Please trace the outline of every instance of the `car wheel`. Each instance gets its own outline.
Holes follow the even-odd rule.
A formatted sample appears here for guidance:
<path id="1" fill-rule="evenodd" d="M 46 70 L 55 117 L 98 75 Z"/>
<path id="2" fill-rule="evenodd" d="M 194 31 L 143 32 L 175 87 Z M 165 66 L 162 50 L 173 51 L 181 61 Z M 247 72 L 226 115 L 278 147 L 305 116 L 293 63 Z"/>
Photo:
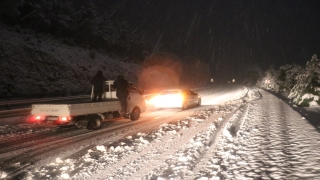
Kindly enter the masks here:
<path id="1" fill-rule="evenodd" d="M 138 120 L 140 116 L 141 111 L 140 110 L 138 107 L 135 107 L 132 111 L 130 115 L 130 119 L 133 121 Z"/>

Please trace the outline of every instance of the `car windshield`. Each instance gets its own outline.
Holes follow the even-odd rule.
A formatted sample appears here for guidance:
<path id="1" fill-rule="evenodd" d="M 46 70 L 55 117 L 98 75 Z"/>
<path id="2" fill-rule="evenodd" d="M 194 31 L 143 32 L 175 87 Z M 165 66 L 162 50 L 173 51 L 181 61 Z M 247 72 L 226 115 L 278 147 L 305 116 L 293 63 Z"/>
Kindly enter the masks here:
<path id="1" fill-rule="evenodd" d="M 176 94 L 179 94 L 180 92 L 176 90 L 172 90 L 170 91 L 164 91 L 159 94 L 164 95 Z"/>

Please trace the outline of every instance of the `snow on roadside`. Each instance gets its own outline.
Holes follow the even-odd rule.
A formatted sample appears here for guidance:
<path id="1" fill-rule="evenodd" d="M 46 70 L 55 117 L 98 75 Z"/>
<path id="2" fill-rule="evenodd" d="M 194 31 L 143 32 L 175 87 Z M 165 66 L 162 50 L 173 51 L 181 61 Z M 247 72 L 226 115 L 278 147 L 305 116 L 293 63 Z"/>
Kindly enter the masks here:
<path id="1" fill-rule="evenodd" d="M 201 96 L 205 96 L 207 98 L 203 98 L 202 101 L 202 105 L 215 105 L 220 104 L 223 102 L 230 102 L 233 100 L 242 98 L 243 96 L 249 92 L 249 90 L 245 87 L 243 86 L 235 89 L 236 88 L 232 88 L 239 85 L 228 84 L 225 86 L 219 86 L 218 88 L 214 88 L 215 92 L 214 92 L 210 86 L 204 89 L 201 89 L 200 94 Z M 224 90 L 222 89 L 233 89 L 235 90 L 233 91 L 229 91 L 229 93 L 224 93 L 223 95 L 217 96 L 216 97 L 216 93 L 220 91 L 220 92 Z"/>
<path id="2" fill-rule="evenodd" d="M 244 119 L 244 124 L 236 134 L 232 136 L 225 134 L 223 138 L 217 143 L 217 147 L 206 154 L 211 159 L 205 158 L 200 164 L 196 174 L 190 179 L 314 179 L 320 179 L 320 160 L 318 153 L 320 150 L 320 136 L 316 129 L 307 122 L 303 117 L 282 101 L 268 93 L 262 92 L 264 98 L 259 101 L 254 101 L 249 104 L 245 114 L 242 119 Z"/>
<path id="3" fill-rule="evenodd" d="M 94 175 L 98 176 L 103 174 L 104 179 L 109 174 L 110 178 L 113 177 L 117 179 L 122 179 L 129 175 L 134 174 L 137 170 L 133 167 L 139 167 L 142 162 L 159 155 L 164 152 L 165 142 L 171 142 L 176 143 L 175 139 L 181 137 L 181 132 L 184 131 L 188 132 L 198 124 L 206 120 L 211 113 L 221 112 L 225 110 L 217 108 L 218 109 L 210 109 L 197 115 L 194 117 L 189 117 L 180 121 L 175 124 L 165 124 L 160 127 L 160 129 L 149 134 L 139 133 L 134 137 L 130 136 L 125 139 L 118 142 L 114 142 L 113 144 L 96 146 L 96 149 L 88 149 L 80 158 L 76 159 L 69 158 L 61 161 L 61 159 L 46 166 L 29 173 L 29 178 L 33 179 L 50 178 L 60 178 L 67 177 L 66 174 L 73 179 L 92 179 Z M 123 168 L 128 169 L 123 172 Z M 178 144 L 176 148 L 180 147 Z M 132 168 L 132 171 L 128 170 Z M 159 147 L 160 149 L 154 148 Z M 230 111 L 226 109 L 225 111 Z"/>
<path id="4" fill-rule="evenodd" d="M 196 115 L 181 120 L 176 123 L 162 125 L 159 130 L 148 134 L 140 133 L 110 144 L 98 145 L 94 148 L 83 150 L 67 158 L 57 158 L 52 162 L 40 168 L 30 170 L 26 179 L 170 179 L 254 179 L 258 178 L 265 179 L 319 179 L 320 169 L 320 160 L 318 156 L 320 141 L 319 133 L 304 118 L 282 101 L 270 94 L 259 90 L 246 91 L 246 96 L 240 100 L 227 102 L 219 106 L 212 106 Z M 231 117 L 224 127 L 219 139 L 215 137 L 220 124 L 229 117 L 220 115 L 229 113 Z M 5 172 L 0 172 L 0 179 L 5 179 L 7 175 Z M 40 131 L 46 129 L 39 126 Z"/>
<path id="5" fill-rule="evenodd" d="M 28 172 L 28 179 L 106 179 L 147 179 L 157 177 L 181 177 L 185 171 L 189 171 L 194 166 L 193 162 L 197 160 L 210 144 L 218 126 L 223 120 L 222 114 L 227 114 L 236 109 L 242 104 L 242 100 L 228 102 L 221 106 L 214 106 L 193 116 L 181 120 L 176 123 L 166 124 L 162 125 L 159 130 L 153 132 L 148 134 L 139 133 L 135 137 L 130 136 L 123 140 L 110 144 L 100 145 L 93 149 L 87 149 L 75 157 L 71 157 L 64 159 L 59 158 L 54 162 L 40 168 Z"/>
<path id="6" fill-rule="evenodd" d="M 19 136 L 24 136 L 36 133 L 46 132 L 50 131 L 54 131 L 58 130 L 58 126 L 39 124 L 30 124 L 23 122 L 25 123 L 17 124 L 9 124 L 0 126 L 0 140 L 10 138 L 15 138 Z"/>

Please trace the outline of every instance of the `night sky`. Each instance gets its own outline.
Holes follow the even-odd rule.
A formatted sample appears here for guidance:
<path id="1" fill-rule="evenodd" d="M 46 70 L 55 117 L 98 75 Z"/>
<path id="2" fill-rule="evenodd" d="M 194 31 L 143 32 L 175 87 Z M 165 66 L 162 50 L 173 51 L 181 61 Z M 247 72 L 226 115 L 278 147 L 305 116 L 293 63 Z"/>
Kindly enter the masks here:
<path id="1" fill-rule="evenodd" d="M 272 66 L 276 69 L 283 65 L 295 63 L 301 65 L 305 65 L 306 61 L 310 60 L 313 54 L 320 54 L 320 0 L 266 0 L 262 1 L 258 0 L 110 0 L 108 1 L 100 1 L 100 8 L 112 14 L 111 18 L 126 21 L 135 32 L 139 32 L 149 37 L 153 40 L 155 45 L 153 48 L 155 52 L 170 52 L 182 58 L 189 57 L 195 57 L 210 65 L 212 76 L 230 78 L 239 76 L 247 67 L 255 65 L 265 70 Z"/>

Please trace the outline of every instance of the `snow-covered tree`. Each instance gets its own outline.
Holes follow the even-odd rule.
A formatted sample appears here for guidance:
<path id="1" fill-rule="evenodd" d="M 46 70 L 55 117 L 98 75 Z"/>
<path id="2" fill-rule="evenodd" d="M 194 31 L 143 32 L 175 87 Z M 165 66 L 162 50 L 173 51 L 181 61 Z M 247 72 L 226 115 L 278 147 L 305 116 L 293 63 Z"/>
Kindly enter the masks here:
<path id="1" fill-rule="evenodd" d="M 274 91 L 282 94 L 288 97 L 293 104 L 300 106 L 320 106 L 320 62 L 315 53 L 311 59 L 311 60 L 307 62 L 305 68 L 295 64 L 291 65 L 287 65 L 280 67 L 278 71 L 277 71 L 272 68 L 266 71 L 264 77 L 258 80 L 257 86 Z"/>
<path id="2" fill-rule="evenodd" d="M 291 90 L 297 83 L 297 76 L 303 72 L 303 68 L 301 66 L 294 64 L 293 65 L 289 65 L 281 66 L 279 70 L 278 71 L 277 83 L 279 84 L 279 90 L 283 93 L 287 95 L 288 95 Z"/>
<path id="3" fill-rule="evenodd" d="M 289 98 L 291 99 L 293 103 L 298 105 L 301 106 L 319 106 L 320 104 L 320 64 L 318 58 L 317 60 L 317 55 L 313 55 L 311 60 L 307 62 L 305 70 L 300 73 L 297 77 L 296 79 L 297 81 L 296 85 L 292 88 L 288 97 Z"/>

